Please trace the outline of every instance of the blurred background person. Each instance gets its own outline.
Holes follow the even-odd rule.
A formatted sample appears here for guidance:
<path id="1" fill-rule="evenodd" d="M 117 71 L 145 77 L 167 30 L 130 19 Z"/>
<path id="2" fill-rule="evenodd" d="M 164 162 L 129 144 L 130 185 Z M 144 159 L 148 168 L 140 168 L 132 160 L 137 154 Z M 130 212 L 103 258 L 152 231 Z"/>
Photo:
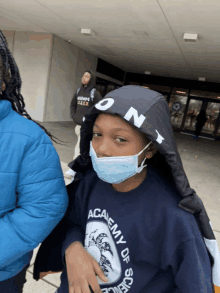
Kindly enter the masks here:
<path id="1" fill-rule="evenodd" d="M 80 141 L 80 134 L 81 126 L 83 122 L 83 118 L 87 113 L 92 106 L 97 103 L 102 99 L 102 97 L 95 87 L 95 82 L 96 78 L 94 73 L 90 70 L 86 70 L 83 75 L 81 80 L 82 84 L 80 88 L 78 89 L 77 90 L 73 97 L 72 102 L 71 100 L 70 111 L 71 117 L 76 124 L 75 131 L 77 138 L 77 143 L 76 143 L 74 152 L 73 161 L 80 153 L 79 145 Z M 74 176 L 75 172 L 71 169 L 70 169 L 65 173 L 68 175 Z"/>
<path id="2" fill-rule="evenodd" d="M 201 132 L 203 127 L 205 124 L 207 120 L 206 113 L 204 109 L 202 109 L 196 118 L 197 121 L 196 126 L 195 133 L 193 134 L 196 134 L 192 137 L 195 139 L 199 139 L 198 138 Z"/>

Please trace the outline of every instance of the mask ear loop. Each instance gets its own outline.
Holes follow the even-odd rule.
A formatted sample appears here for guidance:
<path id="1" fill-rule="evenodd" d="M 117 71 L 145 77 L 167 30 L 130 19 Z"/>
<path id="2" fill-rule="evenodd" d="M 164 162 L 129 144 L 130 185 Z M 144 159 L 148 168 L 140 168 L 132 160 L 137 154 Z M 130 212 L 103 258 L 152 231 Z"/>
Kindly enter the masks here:
<path id="1" fill-rule="evenodd" d="M 146 147 L 145 145 L 145 148 L 136 155 L 138 156 L 146 149 L 147 149 L 152 142 L 152 140 L 149 144 L 148 143 Z"/>
<path id="2" fill-rule="evenodd" d="M 145 166 L 144 163 L 146 159 L 145 157 L 143 161 L 140 166 L 139 168 L 138 166 L 138 173 L 140 173 L 143 169 L 144 168 L 148 165 L 146 164 Z M 152 142 L 152 141 L 140 152 L 139 153 L 137 156 L 139 156 L 143 151 L 149 147 Z"/>

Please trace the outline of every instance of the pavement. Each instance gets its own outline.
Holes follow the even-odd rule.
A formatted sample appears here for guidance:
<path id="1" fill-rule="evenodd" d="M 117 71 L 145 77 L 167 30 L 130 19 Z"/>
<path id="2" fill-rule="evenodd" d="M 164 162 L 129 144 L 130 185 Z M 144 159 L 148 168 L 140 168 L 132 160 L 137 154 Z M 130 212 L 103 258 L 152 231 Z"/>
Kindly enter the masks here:
<path id="1" fill-rule="evenodd" d="M 176 140 L 179 152 L 182 159 L 183 165 L 191 186 L 195 190 L 202 200 L 205 206 L 211 221 L 211 223 L 220 248 L 220 194 L 219 190 L 220 172 L 220 141 L 215 141 L 202 138 L 194 141 L 190 135 L 175 133 Z M 54 146 L 59 154 L 66 184 L 70 184 L 70 177 L 64 173 L 69 169 L 67 165 L 72 160 L 74 153 L 74 147 L 76 143 L 75 126 L 74 122 L 54 122 L 52 123 L 40 123 L 55 136 L 61 140 L 64 141 L 62 145 L 54 144 Z M 33 280 L 33 266 L 37 252 L 40 246 L 40 244 L 34 251 L 30 266 L 27 271 L 26 277 L 27 282 L 24 286 L 23 293 L 54 293 L 60 285 L 60 277 L 61 273 L 52 274 L 47 276 L 41 280 L 37 281 Z"/>

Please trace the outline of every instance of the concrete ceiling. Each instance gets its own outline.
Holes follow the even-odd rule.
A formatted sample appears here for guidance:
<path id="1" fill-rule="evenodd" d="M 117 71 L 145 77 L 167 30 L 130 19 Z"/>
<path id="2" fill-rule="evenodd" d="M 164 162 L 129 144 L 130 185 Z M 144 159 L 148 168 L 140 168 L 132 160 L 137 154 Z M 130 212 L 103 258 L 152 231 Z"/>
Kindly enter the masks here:
<path id="1" fill-rule="evenodd" d="M 110 0 L 85 0 L 81 1 L 71 0 L 0 0 L 0 29 L 7 30 L 45 32 L 52 33 L 70 41 L 77 46 L 90 52 L 128 72 L 143 73 L 148 70 L 154 75 L 196 80 L 200 77 L 205 77 L 207 81 L 220 82 L 220 7 L 220 0 Z M 185 43 L 182 36 L 186 33 L 198 33 L 200 39 L 195 43 Z M 80 33 L 81 28 L 90 28 L 96 32 L 96 37 L 85 36 Z M 146 32 L 147 36 L 138 36 L 133 32 Z"/>

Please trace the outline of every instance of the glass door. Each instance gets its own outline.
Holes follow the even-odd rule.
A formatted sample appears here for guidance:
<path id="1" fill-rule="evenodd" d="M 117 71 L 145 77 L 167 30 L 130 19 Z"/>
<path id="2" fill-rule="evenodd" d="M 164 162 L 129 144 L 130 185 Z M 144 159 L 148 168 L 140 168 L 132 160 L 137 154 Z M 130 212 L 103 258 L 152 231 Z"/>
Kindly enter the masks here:
<path id="1" fill-rule="evenodd" d="M 99 90 L 99 92 L 103 98 L 104 96 L 106 91 L 106 87 L 105 84 L 96 84 L 96 88 L 98 92 Z"/>
<path id="2" fill-rule="evenodd" d="M 103 97 L 105 96 L 107 89 L 107 82 L 106 84 L 105 80 L 98 78 L 96 80 L 96 86 L 95 86 L 97 90 L 101 95 Z"/>
<path id="3" fill-rule="evenodd" d="M 108 93 L 113 90 L 118 88 L 121 87 L 121 86 L 109 81 L 99 78 L 97 78 L 96 81 L 96 88 L 100 93 L 103 98 L 107 93 Z"/>
<path id="4" fill-rule="evenodd" d="M 115 89 L 115 85 L 112 83 L 108 83 L 107 88 L 106 94 L 109 93 L 109 92 L 114 90 Z"/>
<path id="5" fill-rule="evenodd" d="M 195 132 L 197 121 L 197 117 L 202 109 L 205 110 L 207 120 L 201 131 L 201 136 L 213 138 L 218 138 L 216 137 L 220 135 L 219 123 L 220 125 L 220 102 L 210 101 L 208 99 L 194 98 L 190 98 L 189 103 L 189 104 L 185 118 L 185 121 L 183 129 L 185 131 L 192 134 Z"/>
<path id="6" fill-rule="evenodd" d="M 182 128 L 181 127 L 183 118 L 187 101 L 188 97 L 186 96 L 181 95 L 177 94 L 174 94 L 170 96 L 169 105 L 171 120 L 174 130 Z"/>
<path id="7" fill-rule="evenodd" d="M 209 101 L 206 110 L 207 121 L 202 130 L 203 135 L 204 134 L 208 134 L 212 136 L 220 135 L 219 134 L 219 129 L 217 133 L 217 128 L 218 119 L 220 111 L 220 103 L 210 102 Z"/>
<path id="8" fill-rule="evenodd" d="M 190 99 L 189 104 L 189 106 L 187 111 L 185 120 L 184 129 L 185 130 L 195 131 L 196 121 L 197 123 L 196 118 L 200 111 L 202 107 L 203 103 L 203 101 L 202 100 L 194 99 Z"/>

